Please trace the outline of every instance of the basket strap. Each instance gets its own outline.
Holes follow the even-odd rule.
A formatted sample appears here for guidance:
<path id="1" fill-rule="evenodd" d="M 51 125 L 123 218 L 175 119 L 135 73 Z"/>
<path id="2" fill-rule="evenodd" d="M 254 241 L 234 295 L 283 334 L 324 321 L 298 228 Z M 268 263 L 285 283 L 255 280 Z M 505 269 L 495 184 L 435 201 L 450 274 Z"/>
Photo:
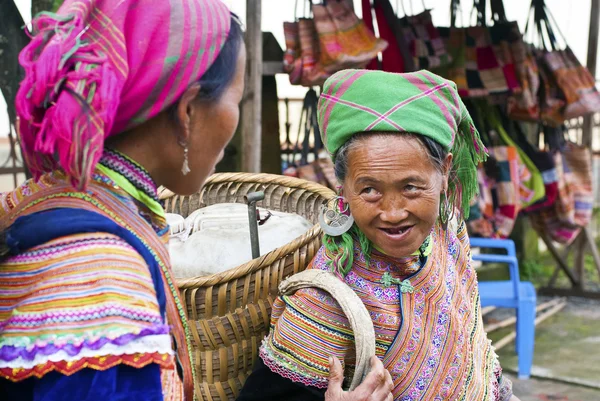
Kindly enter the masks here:
<path id="1" fill-rule="evenodd" d="M 354 335 L 356 348 L 356 363 L 355 372 L 349 390 L 354 390 L 363 380 L 370 370 L 370 358 L 375 355 L 375 335 L 372 320 L 364 304 L 355 292 L 345 283 L 331 273 L 326 271 L 310 269 L 296 274 L 283 281 L 279 286 L 279 290 L 282 295 L 290 295 L 302 288 L 318 288 L 327 292 L 337 301 L 348 318 Z"/>

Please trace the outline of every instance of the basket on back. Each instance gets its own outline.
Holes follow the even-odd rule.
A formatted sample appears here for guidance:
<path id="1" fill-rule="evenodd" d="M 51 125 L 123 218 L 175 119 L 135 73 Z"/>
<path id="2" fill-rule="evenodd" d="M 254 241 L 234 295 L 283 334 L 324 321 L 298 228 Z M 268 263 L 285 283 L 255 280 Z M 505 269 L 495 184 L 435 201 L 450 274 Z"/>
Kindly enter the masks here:
<path id="1" fill-rule="evenodd" d="M 335 195 L 333 191 L 320 185 L 295 178 L 267 174 L 223 173 L 211 176 L 200 193 L 189 196 L 178 196 L 165 191 L 161 194 L 167 212 L 179 214 L 186 217 L 197 209 L 219 203 L 245 203 L 244 196 L 253 191 L 264 191 L 266 198 L 257 205 L 270 210 L 300 214 L 315 225 L 301 237 L 256 259 L 221 273 L 189 279 L 177 280 L 189 319 L 197 378 L 196 397 L 200 400 L 235 400 L 247 376 L 251 373 L 261 342 L 268 332 L 272 304 L 278 292 L 278 285 L 285 278 L 305 269 L 321 245 L 322 232 L 317 223 L 320 205 Z"/>

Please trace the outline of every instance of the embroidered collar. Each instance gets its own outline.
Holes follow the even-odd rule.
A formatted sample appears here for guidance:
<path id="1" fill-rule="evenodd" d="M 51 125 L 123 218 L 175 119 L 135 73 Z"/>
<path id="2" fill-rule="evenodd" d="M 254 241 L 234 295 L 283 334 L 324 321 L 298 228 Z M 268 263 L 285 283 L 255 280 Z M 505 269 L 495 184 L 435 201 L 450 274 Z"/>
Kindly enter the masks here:
<path id="1" fill-rule="evenodd" d="M 380 283 L 387 287 L 398 285 L 402 293 L 412 293 L 414 289 L 409 280 L 410 276 L 414 275 L 422 268 L 432 251 L 433 245 L 431 239 L 431 235 L 429 235 L 417 251 L 408 257 L 402 258 L 393 258 L 385 254 L 376 247 L 371 256 L 386 261 L 395 267 L 393 269 L 396 274 L 392 275 L 391 271 L 386 271 L 380 279 Z M 401 277 L 393 277 L 397 274 Z"/>
<path id="2" fill-rule="evenodd" d="M 144 167 L 143 167 L 127 156 L 115 150 L 109 149 L 106 148 L 99 162 L 102 165 L 118 173 L 125 178 L 140 191 L 141 191 L 151 199 L 158 202 L 158 198 L 157 187 L 154 181 Z"/>
<path id="3" fill-rule="evenodd" d="M 410 256 L 412 257 L 416 256 L 427 257 L 429 256 L 432 250 L 431 233 L 424 241 L 417 251 L 416 251 Z M 374 244 L 373 243 L 373 248 L 385 256 L 385 252 L 378 247 Z"/>
<path id="4" fill-rule="evenodd" d="M 115 185 L 119 186 L 126 192 L 134 198 L 146 205 L 156 215 L 164 217 L 165 213 L 163 208 L 159 201 L 157 187 L 154 181 L 146 170 L 139 164 L 124 154 L 112 149 L 105 149 L 105 150 L 97 166 L 98 170 L 113 180 Z"/>

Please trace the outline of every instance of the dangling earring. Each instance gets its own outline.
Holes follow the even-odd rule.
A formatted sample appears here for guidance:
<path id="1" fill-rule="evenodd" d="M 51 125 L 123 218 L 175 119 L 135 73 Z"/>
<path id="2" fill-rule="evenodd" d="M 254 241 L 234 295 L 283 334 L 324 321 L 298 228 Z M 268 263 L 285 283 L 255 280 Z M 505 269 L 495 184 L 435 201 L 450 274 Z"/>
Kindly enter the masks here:
<path id="1" fill-rule="evenodd" d="M 350 230 L 354 223 L 354 219 L 350 213 L 348 203 L 344 202 L 343 197 L 338 196 L 321 206 L 319 216 L 319 223 L 324 233 L 333 236 L 340 236 Z"/>
<path id="2" fill-rule="evenodd" d="M 443 228 L 445 229 L 447 226 L 448 222 L 450 219 L 450 215 L 451 209 L 450 202 L 448 198 L 446 193 L 444 192 L 441 196 L 440 200 L 439 213 L 439 218 Z"/>
<path id="3" fill-rule="evenodd" d="M 186 144 L 184 147 L 184 159 L 181 171 L 184 176 L 190 173 L 191 171 L 189 167 L 188 156 L 188 147 Z"/>

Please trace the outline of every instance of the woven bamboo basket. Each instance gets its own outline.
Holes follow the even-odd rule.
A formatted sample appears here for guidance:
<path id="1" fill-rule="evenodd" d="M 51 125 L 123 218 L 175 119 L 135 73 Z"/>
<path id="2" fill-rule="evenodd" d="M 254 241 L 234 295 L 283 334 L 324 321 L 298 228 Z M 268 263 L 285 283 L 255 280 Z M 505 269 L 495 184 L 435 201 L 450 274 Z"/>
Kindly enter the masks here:
<path id="1" fill-rule="evenodd" d="M 294 178 L 269 174 L 223 173 L 210 176 L 201 192 L 190 196 L 177 196 L 165 190 L 160 193 L 167 212 L 179 214 L 186 217 L 197 209 L 219 203 L 244 203 L 244 195 L 254 191 L 264 191 L 265 199 L 256 205 L 273 210 L 298 214 L 313 222 L 314 226 L 307 232 L 293 241 L 265 255 L 227 271 L 213 275 L 177 281 L 188 316 L 191 331 L 197 380 L 195 384 L 196 399 L 201 400 L 234 400 L 238 395 L 246 378 L 251 372 L 262 340 L 268 332 L 272 304 L 277 295 L 279 283 L 285 278 L 305 269 L 321 245 L 322 232 L 317 223 L 320 205 L 335 196 L 333 191 L 321 185 Z"/>

